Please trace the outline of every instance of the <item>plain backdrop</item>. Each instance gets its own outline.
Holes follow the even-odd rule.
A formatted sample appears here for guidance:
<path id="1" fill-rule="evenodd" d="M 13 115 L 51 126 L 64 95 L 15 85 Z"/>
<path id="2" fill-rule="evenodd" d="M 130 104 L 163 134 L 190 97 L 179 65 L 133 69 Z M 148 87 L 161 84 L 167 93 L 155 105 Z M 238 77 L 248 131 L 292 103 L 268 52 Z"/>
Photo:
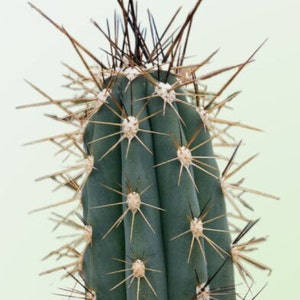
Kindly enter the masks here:
<path id="1" fill-rule="evenodd" d="M 243 139 L 245 145 L 241 150 L 243 158 L 259 152 L 259 156 L 244 171 L 247 186 L 277 195 L 282 199 L 277 201 L 258 197 L 250 197 L 255 210 L 254 216 L 261 219 L 253 232 L 258 236 L 269 236 L 268 241 L 252 256 L 273 268 L 271 277 L 258 270 L 252 270 L 257 282 L 256 291 L 268 281 L 268 286 L 258 298 L 263 300 L 294 299 L 298 297 L 294 289 L 299 285 L 299 225 L 300 195 L 299 182 L 299 162 L 300 144 L 299 140 L 300 120 L 299 116 L 300 24 L 299 18 L 300 4 L 295 0 L 248 0 L 204 0 L 195 18 L 188 51 L 194 61 L 200 61 L 215 50 L 221 49 L 211 62 L 210 69 L 236 64 L 244 60 L 268 37 L 267 43 L 256 56 L 256 61 L 247 67 L 229 88 L 227 93 L 239 90 L 244 91 L 234 102 L 234 109 L 229 118 L 264 128 L 264 133 L 255 133 L 243 130 L 236 130 L 238 139 Z M 49 220 L 49 212 L 28 215 L 29 210 L 59 199 L 61 195 L 52 194 L 49 182 L 36 183 L 33 179 L 59 169 L 59 160 L 53 157 L 55 150 L 50 144 L 44 144 L 28 147 L 20 146 L 25 142 L 59 132 L 56 124 L 42 116 L 49 108 L 20 110 L 14 109 L 18 105 L 40 101 L 41 97 L 23 81 L 24 77 L 35 83 L 54 97 L 60 98 L 70 94 L 60 86 L 65 82 L 61 75 L 64 71 L 62 61 L 79 68 L 83 68 L 68 40 L 22 0 L 1 2 L 0 17 L 0 35 L 1 41 L 0 54 L 0 108 L 1 136 L 0 159 L 1 242 L 0 253 L 0 299 L 49 300 L 58 299 L 53 293 L 59 293 L 58 287 L 72 287 L 72 283 L 59 282 L 60 274 L 39 277 L 38 273 L 52 266 L 53 262 L 40 260 L 57 245 L 56 234 L 52 234 L 53 223 Z M 35 4 L 68 30 L 94 53 L 101 56 L 100 48 L 105 45 L 98 31 L 90 22 L 91 17 L 104 26 L 107 18 L 111 18 L 118 1 L 86 0 L 33 0 Z M 157 21 L 159 28 L 163 28 L 178 6 L 184 5 L 176 23 L 180 25 L 196 0 L 139 0 L 139 7 L 143 22 L 147 22 L 145 11 L 149 7 Z M 216 87 L 221 83 L 216 80 L 211 84 Z"/>

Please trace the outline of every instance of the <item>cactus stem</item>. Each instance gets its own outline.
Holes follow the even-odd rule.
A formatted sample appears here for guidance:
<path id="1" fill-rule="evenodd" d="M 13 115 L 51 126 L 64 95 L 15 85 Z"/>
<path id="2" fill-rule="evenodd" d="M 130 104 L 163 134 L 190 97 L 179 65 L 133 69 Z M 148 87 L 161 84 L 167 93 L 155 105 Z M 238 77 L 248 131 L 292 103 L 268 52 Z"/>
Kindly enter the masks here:
<path id="1" fill-rule="evenodd" d="M 123 280 L 114 286 L 110 289 L 111 291 L 115 289 L 127 281 L 130 280 L 130 285 L 136 278 L 137 282 L 137 286 L 136 297 L 137 300 L 139 299 L 140 287 L 141 279 L 144 279 L 151 290 L 156 297 L 158 295 L 157 294 L 154 288 L 150 282 L 146 275 L 146 272 L 162 272 L 159 270 L 147 268 L 144 261 L 140 259 L 136 259 L 131 263 L 131 267 L 129 268 L 124 269 L 111 272 L 107 273 L 110 274 L 115 274 L 121 272 L 131 271 L 133 272 L 129 275 Z M 127 264 L 130 263 L 126 261 L 119 259 L 114 258 L 117 260 Z"/>
<path id="2" fill-rule="evenodd" d="M 37 211 L 69 203 L 76 205 L 65 217 L 54 212 L 50 219 L 56 223 L 54 230 L 59 226 L 68 226 L 80 233 L 58 235 L 68 241 L 44 257 L 63 261 L 40 275 L 65 270 L 64 277 L 72 277 L 75 281 L 74 289 L 60 289 L 69 298 L 91 300 L 104 299 L 178 299 L 211 300 L 244 298 L 235 292 L 234 267 L 250 291 L 243 297 L 247 299 L 255 279 L 243 265 L 271 272 L 271 268 L 247 256 L 266 237 L 254 238 L 241 243 L 242 238 L 258 221 L 251 221 L 242 215 L 241 204 L 252 210 L 251 206 L 243 199 L 244 194 L 279 199 L 272 195 L 260 192 L 243 186 L 244 178 L 232 182 L 233 177 L 255 158 L 257 153 L 239 164 L 234 159 L 241 144 L 231 134 L 230 129 L 237 127 L 261 131 L 257 128 L 240 122 L 222 119 L 220 115 L 226 109 L 231 109 L 230 102 L 241 92 L 236 92 L 224 97 L 223 93 L 242 70 L 250 63 L 265 41 L 244 62 L 203 74 L 198 74 L 217 52 L 215 51 L 199 64 L 184 66 L 193 17 L 203 0 L 197 0 L 182 26 L 170 33 L 179 8 L 161 35 L 153 17 L 148 10 L 152 48 L 148 47 L 147 28 L 142 28 L 137 17 L 137 0 L 117 0 L 122 12 L 121 18 L 115 14 L 113 31 L 107 20 L 107 29 L 103 30 L 96 22 L 91 21 L 107 39 L 109 50 L 102 49 L 107 56 L 107 65 L 102 63 L 64 28 L 56 23 L 30 2 L 29 5 L 60 31 L 71 43 L 84 67 L 85 74 L 64 63 L 70 75 L 63 75 L 67 80 L 66 87 L 77 95 L 68 99 L 54 99 L 31 82 L 26 81 L 43 98 L 44 102 L 19 106 L 18 108 L 52 105 L 59 110 L 59 114 L 45 114 L 49 119 L 74 127 L 73 131 L 37 140 L 26 144 L 33 144 L 46 141 L 56 145 L 56 155 L 65 155 L 64 162 L 71 159 L 73 164 L 36 180 L 52 179 L 56 185 L 55 190 L 65 187 L 71 190 L 72 196 L 65 200 L 33 210 Z M 229 71 L 233 71 L 216 92 L 208 91 L 203 81 Z M 230 158 L 225 154 L 215 155 L 214 146 L 235 147 Z M 228 222 L 227 217 L 247 221 L 247 225 L 240 231 L 239 226 Z M 220 174 L 216 159 L 224 159 L 225 170 Z M 225 197 L 233 208 L 231 213 L 227 213 Z M 231 228 L 239 235 L 232 241 Z M 73 219 L 75 214 L 82 223 Z M 83 290 L 77 290 L 78 284 Z"/>

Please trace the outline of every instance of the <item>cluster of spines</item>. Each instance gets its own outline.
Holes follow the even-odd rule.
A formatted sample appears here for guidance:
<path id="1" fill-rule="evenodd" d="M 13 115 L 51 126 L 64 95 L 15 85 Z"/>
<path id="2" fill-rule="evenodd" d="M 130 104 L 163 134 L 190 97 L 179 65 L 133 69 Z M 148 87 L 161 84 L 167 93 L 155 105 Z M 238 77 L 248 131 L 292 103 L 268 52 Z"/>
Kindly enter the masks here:
<path id="1" fill-rule="evenodd" d="M 123 15 L 123 28 L 120 24 L 119 19 L 115 18 L 115 37 L 111 36 L 109 26 L 106 33 L 94 20 L 93 22 L 108 40 L 111 52 L 107 52 L 110 63 L 107 67 L 101 62 L 67 32 L 64 28 L 57 25 L 38 9 L 30 4 L 68 37 L 88 72 L 87 76 L 65 64 L 71 75 L 64 76 L 69 80 L 67 87 L 80 93 L 80 95 L 70 99 L 55 100 L 30 82 L 30 85 L 46 98 L 46 102 L 25 106 L 55 105 L 63 112 L 63 116 L 48 115 L 51 119 L 69 124 L 75 127 L 74 131 L 42 139 L 34 142 L 49 141 L 59 147 L 58 152 L 82 161 L 74 166 L 38 179 L 50 178 L 57 183 L 57 188 L 66 187 L 72 190 L 72 197 L 41 209 L 50 208 L 60 205 L 75 203 L 75 208 L 66 216 L 55 215 L 57 225 L 69 225 L 82 232 L 82 236 L 53 251 L 48 256 L 64 257 L 75 260 L 71 263 L 54 268 L 43 273 L 65 269 L 84 289 L 85 298 L 94 300 L 96 296 L 83 276 L 81 280 L 77 278 L 76 274 L 82 275 L 82 262 L 83 254 L 92 241 L 92 229 L 78 212 L 82 211 L 82 192 L 87 178 L 94 168 L 93 156 L 89 154 L 83 146 L 83 136 L 88 122 L 92 122 L 91 117 L 104 105 L 108 107 L 106 100 L 111 94 L 112 80 L 105 85 L 106 79 L 125 75 L 129 84 L 138 77 L 144 77 L 155 86 L 153 97 L 161 97 L 164 102 L 162 111 L 158 112 L 164 114 L 167 105 L 178 115 L 178 123 L 185 124 L 172 103 L 181 102 L 180 95 L 176 95 L 176 90 L 185 87 L 184 95 L 191 101 L 184 104 L 195 108 L 204 125 L 198 129 L 211 131 L 211 139 L 215 145 L 235 147 L 233 153 L 220 176 L 222 191 L 232 208 L 233 216 L 246 222 L 245 228 L 239 232 L 232 245 L 230 256 L 238 271 L 250 289 L 254 279 L 243 264 L 245 262 L 264 270 L 271 270 L 266 266 L 245 255 L 255 245 L 265 240 L 265 238 L 254 238 L 242 243 L 241 238 L 257 223 L 244 216 L 238 202 L 251 209 L 251 206 L 241 197 L 246 193 L 251 193 L 272 198 L 276 197 L 242 186 L 243 180 L 232 183 L 228 180 L 252 160 L 254 156 L 239 164 L 235 162 L 236 153 L 241 144 L 232 140 L 228 130 L 235 126 L 256 130 L 257 128 L 237 122 L 225 120 L 219 117 L 220 111 L 239 93 L 234 93 L 223 100 L 219 100 L 224 91 L 245 66 L 252 61 L 253 57 L 260 47 L 243 63 L 200 76 L 195 75 L 209 61 L 215 53 L 199 64 L 187 66 L 183 65 L 188 38 L 193 17 L 201 2 L 199 0 L 179 31 L 168 38 L 164 38 L 179 11 L 174 16 L 161 36 L 158 35 L 153 16 L 149 13 L 150 28 L 154 47 L 152 51 L 146 46 L 145 33 L 138 25 L 133 1 L 129 1 L 128 7 L 120 0 L 119 2 Z M 156 167 L 175 160 L 180 162 L 178 185 L 183 171 L 187 172 L 194 185 L 193 177 L 190 173 L 190 164 L 214 176 L 203 162 L 199 163 L 199 157 L 193 155 L 193 148 L 189 148 L 197 135 L 196 131 L 183 146 L 179 141 L 174 141 L 177 146 L 177 156 L 168 161 L 160 162 Z M 139 124 L 145 120 L 138 115 L 130 117 L 127 112 L 121 109 L 114 112 L 122 122 L 110 125 L 120 127 L 118 142 L 100 157 L 103 158 L 112 151 L 123 139 L 127 139 L 126 156 L 129 150 L 132 139 L 138 138 L 137 133 L 140 129 Z M 138 193 L 132 189 L 129 183 L 127 195 L 121 194 L 127 198 L 127 208 L 105 234 L 103 238 L 122 222 L 127 214 L 131 212 L 131 227 L 130 238 L 132 238 L 135 214 L 141 214 L 149 229 L 154 231 L 151 224 L 143 214 L 141 206 L 148 204 L 141 200 L 142 193 L 150 187 L 145 187 Z M 207 211 L 197 216 L 190 216 L 190 230 L 180 233 L 172 239 L 177 239 L 188 233 L 192 233 L 192 242 L 187 258 L 189 260 L 194 243 L 198 243 L 201 249 L 200 238 L 208 239 L 204 233 Z M 141 279 L 145 280 L 154 294 L 157 293 L 146 275 L 146 270 L 156 272 L 160 270 L 146 268 L 147 264 L 139 258 L 131 262 L 131 274 L 124 279 L 131 282 L 136 279 L 138 292 Z M 211 93 L 201 87 L 199 82 L 229 70 L 236 70 L 218 92 Z M 218 295 L 232 292 L 233 287 L 223 287 L 218 290 L 210 290 L 208 283 L 213 280 L 214 275 L 205 282 L 200 282 L 194 299 L 218 299 Z M 175 75 L 178 79 L 173 85 L 156 81 L 149 74 L 155 71 Z M 87 54 L 98 67 L 90 67 L 82 53 Z M 208 241 L 220 255 L 225 251 L 212 241 Z M 130 30 L 135 34 L 135 43 L 130 43 Z M 74 213 L 78 216 L 82 224 L 71 219 Z M 145 150 L 151 152 L 143 142 L 139 141 Z M 75 297 L 79 291 L 73 290 L 69 292 Z M 116 192 L 113 187 L 105 186 L 106 189 Z M 111 288 L 116 289 L 123 281 Z M 151 208 L 160 210 L 161 208 L 154 206 Z M 158 131 L 152 134 L 163 134 Z M 121 44 L 118 40 L 122 36 Z M 153 117 L 156 113 L 147 117 Z"/>

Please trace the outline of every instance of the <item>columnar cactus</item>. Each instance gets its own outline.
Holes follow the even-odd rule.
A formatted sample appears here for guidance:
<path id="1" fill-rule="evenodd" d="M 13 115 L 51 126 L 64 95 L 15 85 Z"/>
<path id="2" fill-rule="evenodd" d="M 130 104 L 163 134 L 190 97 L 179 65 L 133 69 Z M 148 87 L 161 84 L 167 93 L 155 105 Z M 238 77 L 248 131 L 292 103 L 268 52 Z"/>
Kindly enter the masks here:
<path id="1" fill-rule="evenodd" d="M 51 178 L 61 187 L 71 189 L 71 198 L 46 207 L 70 204 L 75 206 L 66 216 L 54 213 L 58 225 L 70 225 L 83 233 L 79 238 L 67 243 L 48 255 L 70 258 L 72 262 L 49 270 L 44 273 L 65 269 L 83 290 L 71 289 L 69 297 L 97 300 L 102 299 L 162 299 L 235 300 L 237 295 L 233 270 L 235 265 L 247 286 L 251 287 L 253 278 L 243 265 L 243 260 L 262 269 L 271 270 L 266 266 L 253 260 L 243 253 L 266 238 L 252 239 L 245 243 L 240 243 L 240 239 L 256 222 L 243 215 L 241 203 L 249 206 L 241 196 L 246 192 L 274 197 L 243 187 L 241 181 L 230 183 L 229 178 L 255 157 L 250 158 L 242 163 L 236 165 L 235 157 L 240 144 L 230 140 L 229 129 L 235 126 L 258 130 L 238 122 L 226 121 L 219 117 L 219 113 L 238 93 L 223 98 L 224 90 L 238 74 L 252 59 L 255 53 L 243 63 L 201 76 L 197 74 L 213 55 L 198 64 L 184 66 L 188 39 L 194 14 L 202 1 L 197 2 L 180 29 L 166 36 L 178 11 L 163 33 L 159 34 L 153 16 L 149 14 L 151 38 L 150 45 L 144 29 L 138 24 L 135 2 L 118 0 L 123 18 L 115 17 L 113 36 L 109 26 L 107 32 L 94 22 L 109 43 L 108 64 L 100 61 L 66 31 L 31 4 L 39 12 L 68 37 L 87 70 L 87 76 L 67 65 L 71 75 L 66 76 L 69 81 L 68 87 L 78 93 L 73 99 L 54 100 L 31 83 L 34 88 L 49 100 L 41 105 L 52 104 L 64 112 L 63 116 L 47 115 L 55 120 L 77 126 L 74 131 L 39 140 L 52 142 L 69 158 L 82 159 L 73 166 L 41 178 Z M 215 93 L 209 92 L 202 86 L 202 80 L 229 70 L 235 70 L 234 75 Z M 220 146 L 234 146 L 233 156 L 226 158 L 212 148 Z M 232 242 L 231 231 L 238 228 L 232 223 L 236 218 L 247 224 Z M 225 160 L 225 169 L 220 173 L 217 160 Z M 86 61 L 89 56 L 93 61 L 93 67 Z M 73 218 L 74 213 L 82 224 Z"/>

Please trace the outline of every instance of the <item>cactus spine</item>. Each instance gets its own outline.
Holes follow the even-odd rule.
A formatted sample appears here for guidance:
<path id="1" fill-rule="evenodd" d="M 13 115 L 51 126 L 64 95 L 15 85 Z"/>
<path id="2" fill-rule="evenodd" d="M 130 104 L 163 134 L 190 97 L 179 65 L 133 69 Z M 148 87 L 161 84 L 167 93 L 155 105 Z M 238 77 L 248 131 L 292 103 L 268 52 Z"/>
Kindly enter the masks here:
<path id="1" fill-rule="evenodd" d="M 232 145 L 227 136 L 227 130 L 234 126 L 257 129 L 240 123 L 218 119 L 219 110 L 235 97 L 237 93 L 222 100 L 223 91 L 252 58 L 254 54 L 243 64 L 216 71 L 214 75 L 235 68 L 235 73 L 217 93 L 210 93 L 201 87 L 200 80 L 211 75 L 199 77 L 196 73 L 212 56 L 200 64 L 191 66 L 184 66 L 185 53 L 191 25 L 195 12 L 202 1 L 198 1 L 180 29 L 169 37 L 158 34 L 153 17 L 149 14 L 153 45 L 152 51 L 147 44 L 145 35 L 136 18 L 135 2 L 118 0 L 124 20 L 115 19 L 115 36 L 111 35 L 110 29 L 106 32 L 94 22 L 110 43 L 109 66 L 101 62 L 67 32 L 31 4 L 39 12 L 49 20 L 69 38 L 88 72 L 88 77 L 68 66 L 71 73 L 69 87 L 78 89 L 83 93 L 70 100 L 52 100 L 48 103 L 56 105 L 65 112 L 63 117 L 49 116 L 56 120 L 66 122 L 79 128 L 70 133 L 44 139 L 52 142 L 69 156 L 82 157 L 84 162 L 42 178 L 51 178 L 61 186 L 71 189 L 73 197 L 48 207 L 69 203 L 76 204 L 66 218 L 56 214 L 58 223 L 75 227 L 83 232 L 82 237 L 50 253 L 59 257 L 75 257 L 75 263 L 44 272 L 67 268 L 67 275 L 71 275 L 80 286 L 84 287 L 83 291 L 71 290 L 71 298 L 80 295 L 86 299 L 164 299 L 235 300 L 236 296 L 233 267 L 235 266 L 249 288 L 253 279 L 243 265 L 243 259 L 260 268 L 270 270 L 267 266 L 254 261 L 242 254 L 251 245 L 261 242 L 266 238 L 253 239 L 243 245 L 238 242 L 256 222 L 243 217 L 238 201 L 242 202 L 241 195 L 233 192 L 235 188 L 243 193 L 250 192 L 268 197 L 275 197 L 242 187 L 240 182 L 236 184 L 229 184 L 227 179 L 250 161 L 253 157 L 231 170 L 235 156 L 240 143 L 234 143 L 234 154 L 229 158 L 224 170 L 220 175 L 213 144 Z M 234 216 L 246 222 L 245 227 L 232 243 L 225 198 L 231 203 Z M 84 55 L 92 59 L 97 68 L 91 68 Z M 71 218 L 74 212 L 84 224 L 79 224 Z M 37 90 L 45 96 L 41 90 L 31 84 Z"/>

